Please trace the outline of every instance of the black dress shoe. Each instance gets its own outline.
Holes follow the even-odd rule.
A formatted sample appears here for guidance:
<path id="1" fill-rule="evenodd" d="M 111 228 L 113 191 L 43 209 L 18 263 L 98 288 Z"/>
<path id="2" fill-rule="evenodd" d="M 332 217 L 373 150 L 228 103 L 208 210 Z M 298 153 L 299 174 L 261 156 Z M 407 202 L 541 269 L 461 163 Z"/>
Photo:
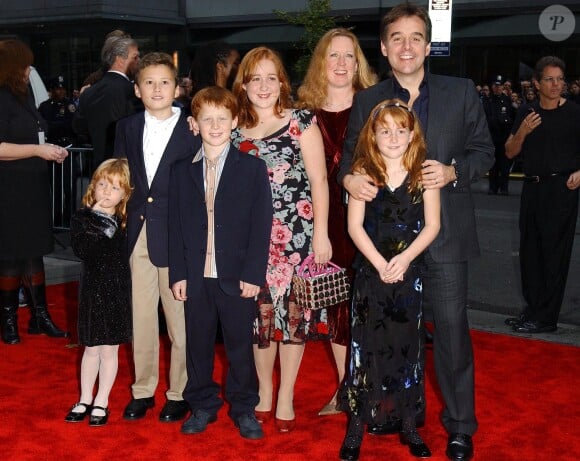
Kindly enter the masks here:
<path id="1" fill-rule="evenodd" d="M 447 447 L 446 454 L 449 459 L 453 461 L 466 461 L 470 460 L 473 456 L 473 445 L 471 436 L 466 434 L 460 433 L 453 433 L 449 435 Z"/>
<path id="2" fill-rule="evenodd" d="M 195 434 L 199 433 L 204 432 L 209 424 L 217 421 L 217 414 L 210 414 L 202 410 L 193 410 L 190 417 L 182 424 L 181 431 L 184 434 Z"/>
<path id="3" fill-rule="evenodd" d="M 106 424 L 108 420 L 109 415 L 109 411 L 108 408 L 106 408 L 98 406 L 93 406 L 91 411 L 98 409 L 103 411 L 106 413 L 103 415 L 94 415 L 93 416 L 92 411 L 89 417 L 89 426 L 102 426 Z"/>
<path id="4" fill-rule="evenodd" d="M 189 411 L 189 407 L 187 403 L 183 400 L 178 401 L 172 400 L 167 400 L 159 416 L 159 420 L 162 422 L 175 422 L 183 419 Z"/>
<path id="5" fill-rule="evenodd" d="M 130 420 L 134 420 L 143 418 L 146 414 L 147 410 L 154 407 L 154 397 L 149 397 L 147 398 L 141 398 L 137 399 L 133 398 L 131 400 L 125 409 L 123 416 L 124 419 Z"/>
<path id="6" fill-rule="evenodd" d="M 89 404 L 79 403 L 74 404 L 69 412 L 65 418 L 65 422 L 80 422 L 84 420 L 86 416 L 90 413 L 91 407 Z M 73 412 L 72 410 L 78 406 L 84 407 L 84 412 Z"/>
<path id="7" fill-rule="evenodd" d="M 417 442 L 413 442 L 406 436 L 404 432 L 400 432 L 400 440 L 401 444 L 408 446 L 410 452 L 412 456 L 419 458 L 426 458 L 431 457 L 431 452 L 425 443 L 422 441 L 418 443 Z"/>
<path id="8" fill-rule="evenodd" d="M 512 327 L 517 326 L 518 326 L 526 321 L 527 319 L 524 313 L 523 313 L 516 317 L 509 317 L 503 322 L 507 325 Z"/>
<path id="9" fill-rule="evenodd" d="M 239 429 L 240 435 L 245 438 L 255 440 L 264 438 L 264 434 L 261 425 L 256 418 L 253 412 L 247 415 L 243 415 L 236 419 L 235 424 Z"/>
<path id="10" fill-rule="evenodd" d="M 359 459 L 360 451 L 360 446 L 350 447 L 346 446 L 343 442 L 343 444 L 340 449 L 339 456 L 342 461 L 356 461 Z"/>
<path id="11" fill-rule="evenodd" d="M 541 333 L 552 332 L 557 330 L 557 325 L 538 321 L 528 320 L 513 327 L 513 331 L 520 333 L 526 333 L 530 334 Z"/>

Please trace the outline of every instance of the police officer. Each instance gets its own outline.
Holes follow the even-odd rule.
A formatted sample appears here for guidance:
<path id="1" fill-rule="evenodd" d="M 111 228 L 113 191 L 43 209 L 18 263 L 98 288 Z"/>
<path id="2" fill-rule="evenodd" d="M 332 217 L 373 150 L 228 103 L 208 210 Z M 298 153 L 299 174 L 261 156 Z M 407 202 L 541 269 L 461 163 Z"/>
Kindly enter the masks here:
<path id="1" fill-rule="evenodd" d="M 504 78 L 500 75 L 496 75 L 491 84 L 492 90 L 490 97 L 482 101 L 495 149 L 495 162 L 489 173 L 489 194 L 508 195 L 508 190 L 509 176 L 512 164 L 512 161 L 505 156 L 505 143 L 509 135 L 514 122 L 516 110 L 513 107 L 509 96 L 504 93 Z"/>
<path id="2" fill-rule="evenodd" d="M 72 120 L 77 108 L 66 96 L 65 82 L 61 75 L 49 82 L 50 98 L 39 106 L 39 111 L 48 124 L 48 129 L 46 135 L 47 142 L 65 147 L 69 147 L 75 143 L 75 135 L 72 129 Z M 72 190 L 69 185 L 73 181 L 76 187 L 76 169 L 71 164 L 76 165 L 76 161 L 70 156 L 62 166 L 62 173 L 71 176 L 62 177 L 58 170 L 54 171 L 52 177 L 53 199 L 53 219 L 56 226 L 66 226 L 69 221 L 71 211 L 76 209 L 76 189 Z"/>
<path id="3" fill-rule="evenodd" d="M 72 121 L 76 108 L 73 102 L 66 97 L 66 91 L 64 79 L 61 75 L 51 81 L 50 86 L 51 95 L 50 99 L 42 103 L 39 107 L 39 111 L 48 124 L 47 141 L 53 144 L 63 146 L 67 146 L 73 143 L 75 135 L 72 129 Z"/>

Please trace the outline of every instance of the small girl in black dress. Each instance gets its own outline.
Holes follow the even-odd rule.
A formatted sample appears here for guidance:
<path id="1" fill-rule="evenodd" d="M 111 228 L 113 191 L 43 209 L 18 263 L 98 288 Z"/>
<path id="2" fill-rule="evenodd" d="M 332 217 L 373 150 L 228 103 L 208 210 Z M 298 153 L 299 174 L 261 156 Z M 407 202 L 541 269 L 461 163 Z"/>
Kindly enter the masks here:
<path id="1" fill-rule="evenodd" d="M 422 334 L 421 255 L 438 234 L 440 226 L 440 204 L 439 189 L 423 189 L 421 182 L 421 171 L 426 153 L 426 147 L 418 118 L 401 100 L 386 100 L 373 109 L 359 136 L 353 166 L 353 173 L 369 175 L 380 191 L 372 202 L 360 201 L 350 197 L 348 207 L 348 231 L 359 252 L 355 265 L 356 270 L 352 308 L 350 364 L 347 376 L 341 388 L 340 399 L 341 408 L 350 414 L 349 426 L 340 453 L 341 460 L 358 460 L 364 424 L 383 424 L 395 420 L 402 421 L 401 442 L 408 446 L 412 455 L 418 457 L 428 457 L 432 454 L 416 431 L 415 417 L 424 407 L 424 368 Z"/>
<path id="2" fill-rule="evenodd" d="M 84 263 L 81 277 L 78 322 L 79 343 L 85 346 L 81 364 L 81 393 L 79 402 L 74 405 L 64 420 L 68 422 L 81 422 L 90 412 L 89 425 L 98 426 L 106 424 L 109 415 L 108 398 L 117 374 L 119 344 L 130 342 L 132 329 L 130 289 L 130 276 L 126 243 L 126 205 L 131 193 L 129 170 L 126 159 L 109 159 L 102 163 L 95 172 L 82 202 L 83 207 L 74 214 L 71 220 L 71 240 L 73 251 Z M 98 375 L 99 381 L 98 391 L 93 402 L 93 390 Z"/>

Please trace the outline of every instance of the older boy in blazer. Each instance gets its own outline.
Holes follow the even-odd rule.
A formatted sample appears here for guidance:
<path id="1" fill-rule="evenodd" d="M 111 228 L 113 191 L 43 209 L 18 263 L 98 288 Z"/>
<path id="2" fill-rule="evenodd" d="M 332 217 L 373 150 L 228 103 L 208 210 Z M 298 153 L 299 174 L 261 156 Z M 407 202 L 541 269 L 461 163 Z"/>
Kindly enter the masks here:
<path id="1" fill-rule="evenodd" d="M 189 410 L 182 395 L 187 379 L 185 361 L 185 321 L 182 302 L 174 299 L 170 288 L 168 274 L 168 206 L 170 183 L 170 170 L 173 163 L 181 158 L 190 158 L 200 147 L 199 138 L 191 133 L 185 116 L 180 109 L 173 107 L 173 101 L 178 92 L 176 71 L 170 56 L 164 53 L 149 53 L 141 59 L 134 89 L 145 105 L 145 112 L 134 115 L 120 121 L 117 126 L 115 144 L 115 156 L 127 157 L 134 189 L 127 206 L 128 221 L 127 225 L 132 283 L 133 313 L 133 349 L 135 372 L 135 381 L 132 387 L 132 398 L 124 413 L 124 419 L 134 420 L 144 417 L 148 409 L 154 407 L 154 396 L 159 380 L 159 348 L 158 305 L 161 298 L 171 345 L 171 360 L 169 374 L 169 388 L 166 393 L 167 401 L 159 416 L 161 422 L 171 422 L 183 419 Z"/>
<path id="2" fill-rule="evenodd" d="M 214 348 L 217 325 L 221 322 L 226 353 L 230 366 L 226 380 L 225 397 L 231 405 L 229 414 L 243 437 L 253 439 L 263 438 L 263 432 L 253 412 L 259 400 L 257 380 L 253 354 L 253 324 L 257 314 L 255 298 L 265 283 L 273 212 L 271 193 L 266 165 L 261 159 L 241 153 L 230 144 L 230 135 L 237 122 L 237 101 L 229 90 L 214 86 L 198 91 L 192 101 L 193 127 L 201 133 L 202 147 L 196 155 L 176 163 L 172 169 L 169 220 L 169 276 L 175 298 L 185 301 L 188 382 L 183 395 L 192 410 L 192 415 L 182 426 L 181 433 L 190 434 L 203 432 L 209 423 L 215 421 L 223 402 L 219 395 L 220 386 L 213 381 Z"/>

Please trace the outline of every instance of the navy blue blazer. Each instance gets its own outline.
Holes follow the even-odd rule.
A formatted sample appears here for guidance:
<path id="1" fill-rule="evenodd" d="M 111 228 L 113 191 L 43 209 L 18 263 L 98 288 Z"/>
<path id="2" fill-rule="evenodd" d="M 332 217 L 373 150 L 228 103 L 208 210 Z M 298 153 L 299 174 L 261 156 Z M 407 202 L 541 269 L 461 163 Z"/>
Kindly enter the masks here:
<path id="1" fill-rule="evenodd" d="M 471 257 L 479 255 L 479 251 L 473 202 L 470 185 L 485 175 L 495 161 L 495 151 L 488 127 L 486 117 L 473 82 L 469 79 L 427 74 L 427 83 L 429 92 L 428 115 L 428 126 L 426 136 L 427 158 L 449 165 L 455 160 L 459 178 L 456 186 L 449 184 L 441 189 L 441 228 L 437 237 L 428 250 L 436 262 L 454 262 L 465 261 Z M 341 184 L 345 174 L 349 173 L 358 136 L 373 107 L 380 102 L 394 97 L 395 91 L 392 78 L 359 92 L 355 96 L 350 115 L 338 179 Z"/>
<path id="2" fill-rule="evenodd" d="M 150 187 L 147 180 L 143 153 L 144 111 L 119 121 L 117 125 L 114 153 L 116 157 L 126 157 L 129 164 L 133 193 L 127 205 L 127 230 L 129 255 L 133 250 L 145 220 L 149 258 L 156 267 L 168 267 L 168 208 L 171 166 L 177 161 L 184 158 L 192 158 L 195 152 L 199 150 L 201 143 L 199 136 L 194 136 L 190 130 L 185 116 L 182 112 L 166 147 Z"/>
<path id="3" fill-rule="evenodd" d="M 216 193 L 214 208 L 215 253 L 219 285 L 224 292 L 233 296 L 240 294 L 239 282 L 243 281 L 259 286 L 265 285 L 273 214 L 271 190 L 266 165 L 263 160 L 241 152 L 231 145 L 225 162 Z M 203 161 L 192 163 L 193 155 L 174 164 L 171 175 L 171 182 L 169 218 L 169 279 L 171 285 L 182 280 L 187 280 L 187 296 L 198 296 L 203 281 L 208 237 L 208 224 L 203 175 Z"/>

